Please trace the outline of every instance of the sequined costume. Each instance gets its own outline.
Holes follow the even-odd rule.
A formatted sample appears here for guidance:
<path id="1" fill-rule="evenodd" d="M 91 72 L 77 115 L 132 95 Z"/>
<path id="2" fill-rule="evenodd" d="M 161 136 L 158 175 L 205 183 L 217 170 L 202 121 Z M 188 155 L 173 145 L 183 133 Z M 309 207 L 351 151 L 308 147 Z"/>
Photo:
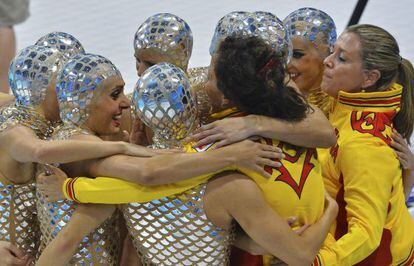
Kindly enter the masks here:
<path id="1" fill-rule="evenodd" d="M 332 18 L 323 11 L 313 8 L 305 7 L 307 8 L 301 8 L 292 12 L 285 18 L 283 22 L 288 33 L 289 38 L 299 37 L 312 43 L 317 49 L 322 50 L 326 46 L 331 52 L 337 38 L 336 27 Z M 326 116 L 330 113 L 333 103 L 333 99 L 323 92 L 320 87 L 309 90 L 307 100 L 321 109 Z"/>
<path id="2" fill-rule="evenodd" d="M 50 47 L 50 48 L 59 50 L 62 53 L 68 58 L 76 54 L 85 53 L 85 51 L 81 43 L 75 37 L 70 34 L 63 32 L 52 32 L 45 35 L 40 38 L 36 41 L 35 45 L 44 46 Z"/>
<path id="3" fill-rule="evenodd" d="M 273 48 L 277 52 L 282 53 L 288 61 L 292 54 L 292 45 L 282 21 L 275 15 L 269 12 L 258 11 L 256 12 L 242 12 L 238 11 L 229 13 L 220 19 L 216 26 L 210 46 L 210 55 L 214 55 L 217 51 L 221 42 L 228 36 L 254 36 L 259 37 Z"/>
<path id="4" fill-rule="evenodd" d="M 134 42 L 135 55 L 147 48 L 163 58 L 165 62 L 172 63 L 187 72 L 188 63 L 191 56 L 193 44 L 193 38 L 191 29 L 187 23 L 182 19 L 175 15 L 167 13 L 160 13 L 147 18 L 144 23 L 140 25 L 135 35 Z M 204 124 L 208 122 L 211 114 L 211 105 L 207 95 L 204 90 L 205 83 L 207 82 L 207 76 L 208 68 L 204 67 L 196 67 L 188 70 L 187 74 L 193 89 L 197 95 L 197 99 L 199 110 L 199 116 L 200 122 Z"/>
<path id="5" fill-rule="evenodd" d="M 175 15 L 167 13 L 160 13 L 147 18 L 140 26 L 135 34 L 134 45 L 135 52 L 145 49 L 156 51 L 156 53 L 167 58 L 166 62 L 169 62 L 185 70 L 187 69 L 189 59 L 191 56 L 193 44 L 193 39 L 192 32 L 188 24 L 182 19 Z"/>
<path id="6" fill-rule="evenodd" d="M 203 197 L 207 184 L 203 184 L 183 193 L 142 204 L 138 203 L 133 203 L 129 204 L 124 207 L 124 214 L 129 232 L 133 238 L 133 243 L 139 254 L 144 265 L 228 265 L 229 251 L 228 247 L 232 244 L 234 237 L 234 229 L 224 230 L 216 226 L 210 222 L 205 213 L 203 206 Z"/>
<path id="7" fill-rule="evenodd" d="M 203 203 L 203 197 L 208 183 L 204 182 L 199 185 L 181 193 L 144 203 L 132 203 L 125 206 L 123 211 L 127 226 L 135 247 L 141 258 L 142 264 L 148 265 L 228 265 L 229 247 L 233 240 L 233 231 L 219 228 L 210 222 L 205 213 Z M 185 136 L 195 128 L 197 119 L 195 96 L 191 89 L 189 81 L 181 69 L 169 63 L 160 63 L 147 69 L 138 83 L 134 91 L 133 103 L 138 115 L 154 132 L 154 147 L 161 148 L 180 147 Z"/>
<path id="8" fill-rule="evenodd" d="M 18 53 L 11 63 L 9 73 L 9 83 L 16 100 L 15 106 L 10 106 L 0 109 L 0 132 L 5 134 L 15 126 L 18 125 L 32 129 L 39 139 L 47 140 L 53 132 L 53 127 L 51 123 L 44 118 L 37 110 L 38 106 L 44 101 L 47 90 L 55 76 L 57 71 L 66 58 L 58 51 L 47 47 L 29 46 Z M 1 205 L 0 212 L 1 216 L 0 223 L 0 240 L 10 241 L 23 251 L 32 256 L 36 256 L 39 242 L 39 229 L 36 216 L 35 191 L 34 177 L 37 166 L 33 163 L 30 167 L 32 168 L 32 179 L 25 184 L 14 184 L 11 177 L 7 178 L 0 170 L 0 185 L 1 189 L 0 194 Z"/>
<path id="9" fill-rule="evenodd" d="M 94 134 L 82 127 L 89 115 L 89 105 L 99 97 L 102 81 L 109 77 L 120 75 L 119 71 L 116 68 L 110 61 L 103 57 L 97 55 L 87 54 L 78 54 L 70 59 L 63 67 L 59 74 L 57 81 L 57 94 L 59 101 L 60 114 L 64 125 L 57 129 L 53 139 L 61 140 L 68 139 L 75 135 L 84 134 Z M 118 213 L 116 212 L 110 217 L 88 236 L 84 237 L 74 255 L 69 263 L 71 265 L 117 265 L 119 253 L 119 234 L 117 226 Z M 69 221 L 71 216 L 75 210 L 75 205 L 73 202 L 64 200 L 51 203 L 47 202 L 43 194 L 38 191 L 37 194 L 38 201 L 37 202 L 38 216 L 42 235 L 41 240 L 41 251 L 49 244 Z"/>

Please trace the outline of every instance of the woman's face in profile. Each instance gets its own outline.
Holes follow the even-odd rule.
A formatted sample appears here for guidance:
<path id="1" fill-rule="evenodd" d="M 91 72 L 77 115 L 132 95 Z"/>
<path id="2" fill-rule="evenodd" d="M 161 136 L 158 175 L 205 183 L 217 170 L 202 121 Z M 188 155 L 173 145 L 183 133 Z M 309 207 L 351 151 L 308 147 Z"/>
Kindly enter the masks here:
<path id="1" fill-rule="evenodd" d="M 365 76 L 361 54 L 362 54 L 362 47 L 358 36 L 354 33 L 344 32 L 339 37 L 335 44 L 333 53 L 327 57 L 324 61 L 325 66 L 321 85 L 321 89 L 331 96 L 336 98 L 340 90 L 352 93 L 361 91 L 364 84 Z"/>
<path id="2" fill-rule="evenodd" d="M 209 68 L 208 75 L 208 79 L 205 86 L 206 92 L 210 100 L 212 107 L 212 111 L 213 113 L 217 112 L 222 111 L 224 103 L 226 100 L 222 92 L 218 89 L 217 85 L 217 81 L 215 73 L 215 67 L 216 59 L 217 55 L 213 55 L 215 56 L 212 56 Z"/>

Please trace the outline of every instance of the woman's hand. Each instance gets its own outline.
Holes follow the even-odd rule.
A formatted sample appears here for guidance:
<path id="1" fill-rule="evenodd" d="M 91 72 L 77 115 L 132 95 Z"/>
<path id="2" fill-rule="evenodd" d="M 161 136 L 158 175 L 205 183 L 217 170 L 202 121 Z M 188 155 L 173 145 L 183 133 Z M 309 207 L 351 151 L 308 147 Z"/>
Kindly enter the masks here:
<path id="1" fill-rule="evenodd" d="M 234 159 L 234 164 L 237 169 L 246 168 L 254 171 L 258 173 L 267 178 L 270 178 L 272 175 L 265 171 L 264 166 L 268 166 L 277 168 L 281 166 L 281 163 L 277 161 L 285 157 L 285 156 L 280 148 L 265 144 L 254 142 L 250 140 L 246 140 L 221 148 L 224 149 L 228 149 L 230 154 Z"/>
<path id="2" fill-rule="evenodd" d="M 328 192 L 325 192 L 325 213 L 328 213 L 331 217 L 335 218 L 337 216 L 339 209 L 337 202 L 330 196 Z"/>
<path id="3" fill-rule="evenodd" d="M 22 251 L 12 244 L 8 242 L 4 241 L 0 241 L 0 255 L 1 265 L 6 266 L 26 266 L 31 264 L 32 260 L 33 259 L 28 256 L 30 255 L 25 255 Z"/>
<path id="4" fill-rule="evenodd" d="M 394 129 L 392 135 L 393 141 L 389 144 L 395 151 L 398 157 L 400 163 L 403 169 L 403 178 L 404 194 L 407 200 L 408 200 L 414 185 L 414 156 L 410 149 L 409 145 L 403 137 Z"/>
<path id="5" fill-rule="evenodd" d="M 243 117 L 239 117 L 222 119 L 200 127 L 192 134 L 185 140 L 189 142 L 193 141 L 196 142 L 195 146 L 200 146 L 215 142 L 218 142 L 216 148 L 231 144 L 246 139 L 252 135 L 255 127 L 255 121 L 254 116 L 247 116 Z"/>
<path id="6" fill-rule="evenodd" d="M 54 202 L 58 200 L 62 200 L 66 198 L 65 197 L 63 191 L 63 186 L 64 182 L 68 177 L 61 169 L 51 166 L 47 166 L 48 170 L 44 173 L 41 173 L 37 178 L 37 188 L 46 198 L 50 202 Z"/>
<path id="7" fill-rule="evenodd" d="M 145 124 L 137 117 L 133 122 L 131 132 L 129 135 L 129 142 L 135 144 L 141 145 L 144 146 L 148 146 L 150 143 L 149 138 L 148 138 Z"/>
<path id="8" fill-rule="evenodd" d="M 410 149 L 409 145 L 408 144 L 402 136 L 394 129 L 393 132 L 392 137 L 393 141 L 389 144 L 395 151 L 396 152 L 401 165 L 404 170 L 414 170 L 414 156 Z"/>

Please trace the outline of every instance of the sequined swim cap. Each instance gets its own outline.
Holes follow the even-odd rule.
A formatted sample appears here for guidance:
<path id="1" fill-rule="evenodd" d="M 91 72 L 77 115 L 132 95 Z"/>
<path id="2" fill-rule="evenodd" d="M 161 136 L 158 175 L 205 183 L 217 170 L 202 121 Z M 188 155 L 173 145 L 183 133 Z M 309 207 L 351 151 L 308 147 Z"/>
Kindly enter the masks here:
<path id="1" fill-rule="evenodd" d="M 47 46 L 58 49 L 61 52 L 65 54 L 68 58 L 76 54 L 81 53 L 86 53 L 81 43 L 75 37 L 70 34 L 63 32 L 52 32 L 45 35 L 38 40 L 35 45 L 43 46 Z"/>
<path id="2" fill-rule="evenodd" d="M 45 98 L 47 90 L 49 86 L 54 86 L 54 82 L 56 78 L 57 74 L 61 67 L 67 59 L 64 55 L 56 49 L 53 49 L 49 47 L 33 45 L 27 47 L 20 51 L 12 61 L 9 70 L 9 85 L 15 97 L 17 106 L 30 107 L 36 106 L 42 103 Z"/>
<path id="3" fill-rule="evenodd" d="M 216 53 L 220 44 L 226 37 L 239 35 L 246 36 L 254 36 L 259 37 L 268 44 L 276 51 L 285 54 L 288 61 L 292 52 L 292 46 L 287 34 L 286 30 L 281 20 L 275 15 L 269 12 L 258 11 L 254 13 L 238 11 L 236 12 L 231 12 L 220 19 L 216 27 L 210 46 L 210 56 Z"/>
<path id="4" fill-rule="evenodd" d="M 336 29 L 335 23 L 331 17 L 323 11 L 313 8 L 305 7 L 307 8 L 301 8 L 293 12 L 286 17 L 283 21 L 290 37 L 300 36 L 305 38 L 313 43 L 318 46 L 322 44 L 327 45 L 332 49 L 337 38 Z"/>
<path id="5" fill-rule="evenodd" d="M 163 62 L 150 67 L 143 74 L 137 83 L 134 91 L 133 100 L 133 104 L 137 114 L 143 122 L 153 130 L 155 135 L 159 137 L 163 142 L 171 144 L 185 138 L 195 125 L 197 118 L 197 110 L 195 98 L 191 89 L 190 83 L 183 70 L 169 63 Z"/>
<path id="6" fill-rule="evenodd" d="M 175 15 L 167 13 L 159 13 L 148 18 L 141 24 L 136 33 L 134 39 L 134 48 L 136 53 L 143 49 L 153 49 L 158 53 L 169 58 L 171 63 L 185 70 L 187 68 L 189 60 L 191 56 L 193 44 L 193 39 L 192 32 L 188 24 L 182 19 Z"/>
<path id="7" fill-rule="evenodd" d="M 112 76 L 121 76 L 119 70 L 109 60 L 102 56 L 93 54 L 78 54 L 70 59 L 62 68 L 57 78 L 57 83 L 56 90 L 59 103 L 60 113 L 61 118 L 64 123 L 73 123 L 77 125 L 83 124 L 87 119 L 89 115 L 89 108 L 92 103 L 102 91 L 102 89 L 99 85 L 106 79 Z"/>

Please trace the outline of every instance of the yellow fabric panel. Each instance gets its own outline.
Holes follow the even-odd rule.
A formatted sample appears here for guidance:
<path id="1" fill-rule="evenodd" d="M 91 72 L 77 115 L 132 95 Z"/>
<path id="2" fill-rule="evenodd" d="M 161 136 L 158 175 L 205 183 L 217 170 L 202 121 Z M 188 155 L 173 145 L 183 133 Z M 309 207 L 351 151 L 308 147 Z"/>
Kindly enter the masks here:
<path id="1" fill-rule="evenodd" d="M 402 174 L 396 154 L 388 145 L 392 131 L 392 119 L 400 108 L 401 85 L 395 84 L 389 91 L 370 93 L 356 93 L 352 94 L 340 92 L 340 96 L 330 117 L 330 121 L 337 130 L 338 134 L 337 144 L 324 154 L 323 172 L 325 184 L 328 191 L 338 202 L 340 209 L 336 223 L 331 227 L 331 234 L 338 238 L 335 242 L 323 246 L 318 255 L 323 265 L 353 265 L 366 259 L 381 245 L 381 249 L 375 253 L 389 259 L 390 264 L 395 265 L 405 260 L 409 255 L 414 243 L 414 223 L 405 206 L 402 182 Z"/>

